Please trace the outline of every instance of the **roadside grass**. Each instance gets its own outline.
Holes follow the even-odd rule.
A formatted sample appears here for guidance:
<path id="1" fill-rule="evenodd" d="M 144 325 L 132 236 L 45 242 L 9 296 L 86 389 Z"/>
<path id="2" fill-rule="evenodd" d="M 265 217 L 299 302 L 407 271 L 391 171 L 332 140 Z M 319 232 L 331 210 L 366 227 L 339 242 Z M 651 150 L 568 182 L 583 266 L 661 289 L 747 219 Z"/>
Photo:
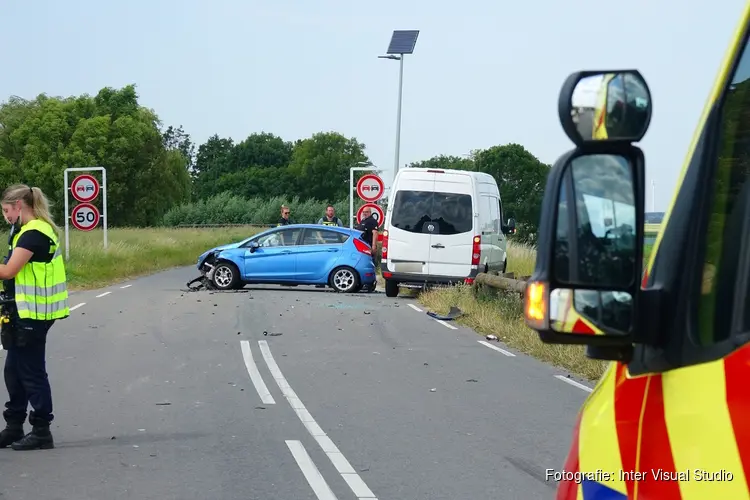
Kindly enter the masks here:
<path id="1" fill-rule="evenodd" d="M 65 261 L 69 290 L 81 290 L 101 287 L 132 278 L 170 268 L 194 264 L 201 253 L 215 246 L 239 241 L 261 231 L 257 226 L 210 228 L 120 228 L 108 230 L 108 248 L 104 250 L 102 229 L 83 233 L 72 229 L 70 235 L 70 258 Z M 64 250 L 64 237 L 61 241 Z"/>
<path id="2" fill-rule="evenodd" d="M 473 329 L 483 335 L 492 334 L 507 345 L 534 357 L 593 381 L 600 378 L 609 362 L 593 360 L 585 356 L 585 346 L 559 345 L 548 345 L 541 342 L 537 333 L 526 326 L 523 317 L 523 304 L 520 296 L 512 293 L 485 291 L 475 295 L 470 285 L 459 285 L 451 288 L 436 288 L 419 294 L 418 299 L 427 309 L 445 315 L 452 305 L 458 307 L 465 313 L 457 322 Z M 535 266 L 536 253 L 533 248 L 525 245 L 511 243 L 508 247 L 508 272 L 513 272 L 519 277 L 531 275 Z M 644 261 L 647 261 L 652 246 L 646 246 L 644 250 Z"/>

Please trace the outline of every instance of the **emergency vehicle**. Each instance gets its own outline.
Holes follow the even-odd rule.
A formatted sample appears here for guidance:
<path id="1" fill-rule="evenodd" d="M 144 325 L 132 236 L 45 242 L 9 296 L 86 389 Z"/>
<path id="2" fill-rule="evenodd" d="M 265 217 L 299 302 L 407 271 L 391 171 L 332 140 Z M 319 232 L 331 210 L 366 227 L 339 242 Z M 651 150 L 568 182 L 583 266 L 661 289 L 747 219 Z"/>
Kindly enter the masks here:
<path id="1" fill-rule="evenodd" d="M 643 262 L 645 187 L 645 157 L 636 144 L 644 137 L 651 119 L 652 99 L 644 78 L 635 69 L 573 73 L 563 84 L 558 108 L 562 127 L 576 147 L 558 159 L 550 172 L 543 201 L 536 267 L 525 291 L 524 318 L 546 344 L 581 344 L 589 357 L 610 363 L 579 412 L 566 462 L 556 465 L 563 480 L 557 486 L 558 500 L 635 499 L 639 500 L 750 499 L 750 50 L 748 46 L 750 4 L 738 26 L 696 130 L 676 190 L 647 263 Z M 571 117 L 571 97 L 577 85 L 591 77 L 602 78 L 603 130 L 582 133 Z M 606 120 L 614 108 L 618 114 L 615 120 Z M 613 81 L 621 87 L 611 95 Z"/>

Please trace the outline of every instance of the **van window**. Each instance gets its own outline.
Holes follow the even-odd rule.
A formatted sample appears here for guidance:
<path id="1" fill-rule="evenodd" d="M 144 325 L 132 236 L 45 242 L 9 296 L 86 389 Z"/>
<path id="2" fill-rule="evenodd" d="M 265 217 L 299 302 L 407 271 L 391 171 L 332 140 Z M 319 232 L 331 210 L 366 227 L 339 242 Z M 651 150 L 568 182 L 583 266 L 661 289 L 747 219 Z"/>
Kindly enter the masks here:
<path id="1" fill-rule="evenodd" d="M 712 199 L 704 246 L 705 254 L 699 293 L 698 330 L 695 340 L 699 345 L 708 346 L 729 338 L 731 334 L 731 322 L 735 314 L 743 314 L 742 330 L 750 331 L 750 316 L 747 301 L 737 309 L 735 285 L 740 272 L 743 268 L 743 259 L 747 259 L 747 248 L 743 248 L 743 235 L 746 231 L 747 212 L 750 200 L 750 128 L 750 80 L 748 76 L 750 65 L 750 53 L 746 42 L 741 58 L 724 97 L 719 128 L 720 133 L 715 160 Z"/>
<path id="2" fill-rule="evenodd" d="M 427 233 L 426 222 L 432 222 L 435 228 L 432 234 L 450 235 L 466 233 L 473 231 L 473 215 L 472 196 L 464 194 L 424 191 L 405 191 L 398 191 L 395 197 L 393 212 L 391 218 L 391 225 L 402 230 L 414 233 Z"/>
<path id="3" fill-rule="evenodd" d="M 490 207 L 490 212 L 489 210 L 490 217 L 491 229 L 495 232 L 500 232 L 501 227 L 500 224 L 500 214 L 498 202 L 498 199 L 493 197 L 489 197 Z"/>

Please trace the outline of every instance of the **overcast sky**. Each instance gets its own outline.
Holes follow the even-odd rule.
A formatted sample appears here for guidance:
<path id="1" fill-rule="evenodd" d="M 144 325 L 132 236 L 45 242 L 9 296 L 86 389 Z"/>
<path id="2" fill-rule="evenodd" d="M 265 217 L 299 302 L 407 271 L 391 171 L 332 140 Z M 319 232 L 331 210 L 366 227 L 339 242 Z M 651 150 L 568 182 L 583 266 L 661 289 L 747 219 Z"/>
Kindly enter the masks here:
<path id="1" fill-rule="evenodd" d="M 3 45 L 0 100 L 16 95 L 30 99 L 43 92 L 52 95 L 95 94 L 101 87 L 136 83 L 142 104 L 155 109 L 165 124 L 183 125 L 198 144 L 214 133 L 240 141 L 253 132 L 268 131 L 293 141 L 323 130 L 335 130 L 364 142 L 370 157 L 390 182 L 394 160 L 398 62 L 376 58 L 385 52 L 393 30 L 421 29 L 414 54 L 405 60 L 401 165 L 440 154 L 464 155 L 475 149 L 513 142 L 520 143 L 547 164 L 571 147 L 559 124 L 555 104 L 564 78 L 574 70 L 636 68 L 645 75 L 654 98 L 654 117 L 642 145 L 647 155 L 647 211 L 651 210 L 651 179 L 656 183 L 656 211 L 666 210 L 697 122 L 745 3 L 741 0 L 712 1 L 636 0 L 609 3 L 598 0 L 527 0 L 523 2 L 422 0 L 369 2 L 336 0 L 228 0 L 32 1 L 0 0 L 0 40 Z"/>

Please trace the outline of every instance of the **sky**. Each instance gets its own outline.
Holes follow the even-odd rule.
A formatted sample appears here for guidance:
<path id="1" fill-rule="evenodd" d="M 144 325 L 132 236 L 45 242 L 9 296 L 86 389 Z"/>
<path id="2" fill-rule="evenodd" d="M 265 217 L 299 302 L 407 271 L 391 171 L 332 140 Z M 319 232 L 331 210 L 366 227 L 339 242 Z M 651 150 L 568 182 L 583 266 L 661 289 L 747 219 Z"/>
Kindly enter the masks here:
<path id="1" fill-rule="evenodd" d="M 562 131 L 557 115 L 558 92 L 567 75 L 577 70 L 639 69 L 646 79 L 654 101 L 651 127 L 640 145 L 646 153 L 646 211 L 665 211 L 670 202 L 696 126 L 746 1 L 644 0 L 609 2 L 598 0 L 527 0 L 523 2 L 422 0 L 369 2 L 334 0 L 230 0 L 32 1 L 0 0 L 0 41 L 3 45 L 0 101 L 15 95 L 30 99 L 41 93 L 56 96 L 95 94 L 102 88 L 136 84 L 141 104 L 154 109 L 166 125 L 182 125 L 198 145 L 214 134 L 240 141 L 254 132 L 270 132 L 292 141 L 320 131 L 336 131 L 365 143 L 370 160 L 381 169 L 387 185 L 393 177 L 399 62 L 376 57 L 385 54 L 393 30 L 420 30 L 414 54 L 405 57 L 400 165 L 442 154 L 459 156 L 495 145 L 519 143 L 548 165 L 573 146 Z M 652 179 L 656 185 L 652 207 Z"/>

